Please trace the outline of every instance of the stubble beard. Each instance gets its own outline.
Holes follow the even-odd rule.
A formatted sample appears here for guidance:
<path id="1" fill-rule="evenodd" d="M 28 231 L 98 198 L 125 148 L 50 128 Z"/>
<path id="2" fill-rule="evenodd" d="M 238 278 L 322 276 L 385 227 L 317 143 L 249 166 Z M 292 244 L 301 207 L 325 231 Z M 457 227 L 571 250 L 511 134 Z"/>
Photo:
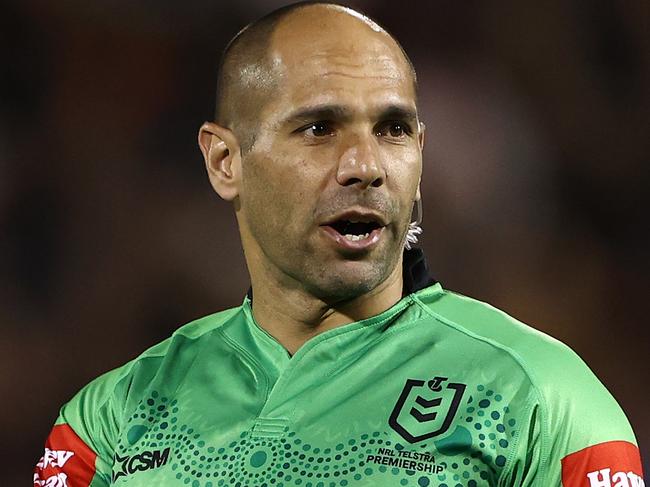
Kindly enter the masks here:
<path id="1" fill-rule="evenodd" d="M 399 263 L 402 249 L 400 243 L 404 238 L 400 238 L 398 242 L 392 241 L 380 249 L 376 249 L 370 256 L 353 260 L 342 260 L 338 257 L 329 262 L 323 262 L 317 266 L 310 265 L 308 269 L 304 268 L 299 279 L 308 293 L 326 303 L 332 305 L 351 300 L 372 292 L 374 290 L 389 278 Z M 311 265 L 318 257 L 310 259 Z"/>
<path id="2" fill-rule="evenodd" d="M 287 242 L 285 235 L 272 234 L 269 230 L 277 225 L 268 225 L 268 221 L 261 215 L 255 215 L 248 227 L 251 235 L 266 262 L 267 276 L 275 275 L 274 280 L 283 287 L 299 289 L 327 304 L 333 305 L 352 300 L 371 292 L 389 278 L 400 261 L 408 222 L 403 222 L 395 227 L 385 227 L 380 246 L 370 251 L 368 255 L 346 256 L 335 252 L 323 251 L 322 244 L 305 237 L 304 246 L 297 247 L 293 245 L 299 238 Z M 378 198 L 369 204 L 363 200 L 364 206 L 381 210 L 389 216 L 397 214 L 397 208 L 390 202 Z M 355 201 L 331 204 L 333 208 L 342 208 L 353 205 Z"/>

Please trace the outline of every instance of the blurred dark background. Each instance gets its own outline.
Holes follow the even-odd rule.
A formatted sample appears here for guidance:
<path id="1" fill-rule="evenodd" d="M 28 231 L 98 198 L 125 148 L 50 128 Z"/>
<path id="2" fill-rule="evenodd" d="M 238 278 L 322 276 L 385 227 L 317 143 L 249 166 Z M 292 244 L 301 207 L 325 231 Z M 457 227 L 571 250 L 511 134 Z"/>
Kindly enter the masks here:
<path id="1" fill-rule="evenodd" d="M 285 2 L 267 0 L 229 1 L 65 1 L 5 0 L 0 11 L 0 343 L 0 429 L 2 433 L 3 485 L 27 484 L 59 406 L 90 379 L 129 360 L 191 319 L 240 303 L 248 283 L 233 211 L 211 191 L 196 142 L 197 127 L 212 116 L 217 60 L 227 40 L 245 24 Z M 644 1 L 460 2 L 454 1 L 353 1 L 399 37 L 419 72 L 421 116 L 428 126 L 423 187 L 425 231 L 422 242 L 435 276 L 446 287 L 483 300 L 566 342 L 580 354 L 620 402 L 635 429 L 649 472 L 650 439 L 647 299 L 649 292 L 648 185 L 650 93 L 649 4 Z"/>

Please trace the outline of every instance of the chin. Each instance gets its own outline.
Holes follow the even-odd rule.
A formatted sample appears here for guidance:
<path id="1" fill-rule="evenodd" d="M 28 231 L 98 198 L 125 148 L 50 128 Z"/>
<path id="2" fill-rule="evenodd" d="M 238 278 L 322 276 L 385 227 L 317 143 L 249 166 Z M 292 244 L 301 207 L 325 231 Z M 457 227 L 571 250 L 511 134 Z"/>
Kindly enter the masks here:
<path id="1" fill-rule="evenodd" d="M 322 274 L 307 280 L 309 291 L 314 295 L 326 302 L 338 302 L 353 299 L 370 292 L 383 282 L 390 274 L 390 270 L 384 265 L 369 262 L 349 261 L 324 268 Z"/>

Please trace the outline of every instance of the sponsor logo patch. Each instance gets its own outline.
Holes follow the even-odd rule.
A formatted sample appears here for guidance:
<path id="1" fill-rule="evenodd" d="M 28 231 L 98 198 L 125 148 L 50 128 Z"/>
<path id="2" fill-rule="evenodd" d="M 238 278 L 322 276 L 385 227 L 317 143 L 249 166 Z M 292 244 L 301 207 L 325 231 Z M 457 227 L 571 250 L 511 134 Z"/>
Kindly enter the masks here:
<path id="1" fill-rule="evenodd" d="M 639 451 L 634 444 L 624 441 L 611 441 L 598 444 L 568 455 L 562 459 L 562 479 L 563 487 L 645 487 Z"/>
<path id="2" fill-rule="evenodd" d="M 55 425 L 46 441 L 44 454 L 38 462 L 34 470 L 33 483 L 34 487 L 88 487 L 95 473 L 95 463 L 96 455 L 76 434 L 68 424 Z"/>
<path id="3" fill-rule="evenodd" d="M 143 451 L 133 455 L 122 457 L 116 454 L 115 457 L 115 469 L 113 473 L 112 480 L 114 482 L 121 477 L 144 471 L 158 468 L 167 464 L 169 458 L 170 448 L 168 447 L 162 450 Z"/>

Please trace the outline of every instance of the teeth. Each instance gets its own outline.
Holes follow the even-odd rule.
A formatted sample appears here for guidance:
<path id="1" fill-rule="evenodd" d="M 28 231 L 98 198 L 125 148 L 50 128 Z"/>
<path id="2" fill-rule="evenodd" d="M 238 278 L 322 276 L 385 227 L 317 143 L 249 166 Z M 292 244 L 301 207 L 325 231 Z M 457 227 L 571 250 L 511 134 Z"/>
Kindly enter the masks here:
<path id="1" fill-rule="evenodd" d="M 343 236 L 347 239 L 351 241 L 357 241 L 365 239 L 366 239 L 371 235 L 368 233 L 360 235 L 347 234 Z"/>

